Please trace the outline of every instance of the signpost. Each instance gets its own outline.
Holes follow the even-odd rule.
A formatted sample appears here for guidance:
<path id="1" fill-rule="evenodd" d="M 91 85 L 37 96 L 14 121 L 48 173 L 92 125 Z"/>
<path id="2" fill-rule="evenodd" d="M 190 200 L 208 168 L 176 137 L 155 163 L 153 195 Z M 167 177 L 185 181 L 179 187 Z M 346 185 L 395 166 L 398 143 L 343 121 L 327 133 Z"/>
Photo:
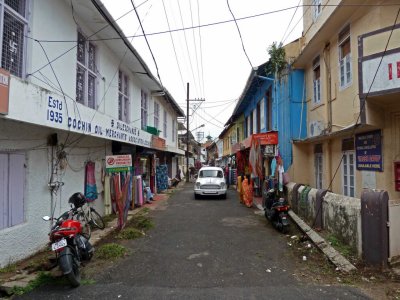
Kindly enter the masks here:
<path id="1" fill-rule="evenodd" d="M 356 164 L 357 170 L 376 171 L 383 172 L 382 143 L 382 137 L 381 130 L 376 130 L 374 131 L 357 134 L 355 138 L 356 156 Z"/>
<path id="2" fill-rule="evenodd" d="M 130 171 L 132 170 L 132 159 L 131 155 L 114 155 L 110 156 L 106 156 L 106 171 L 112 173 Z"/>

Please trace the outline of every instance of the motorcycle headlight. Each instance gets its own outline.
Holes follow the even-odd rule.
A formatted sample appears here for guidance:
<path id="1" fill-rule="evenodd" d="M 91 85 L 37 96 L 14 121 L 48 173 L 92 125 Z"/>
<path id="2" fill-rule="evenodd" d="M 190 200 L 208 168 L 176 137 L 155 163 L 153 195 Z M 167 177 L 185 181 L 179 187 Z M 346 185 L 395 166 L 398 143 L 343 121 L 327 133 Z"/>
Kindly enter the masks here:
<path id="1" fill-rule="evenodd" d="M 196 186 L 197 189 L 200 189 L 200 184 L 201 186 L 200 182 L 196 182 L 195 186 Z"/>

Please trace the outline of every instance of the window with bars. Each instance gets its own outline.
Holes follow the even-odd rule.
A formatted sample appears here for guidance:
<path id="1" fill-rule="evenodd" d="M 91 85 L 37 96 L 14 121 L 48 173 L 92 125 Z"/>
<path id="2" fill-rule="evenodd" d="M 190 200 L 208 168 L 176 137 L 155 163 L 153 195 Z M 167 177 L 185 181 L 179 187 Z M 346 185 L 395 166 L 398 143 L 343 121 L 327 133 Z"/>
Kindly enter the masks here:
<path id="1" fill-rule="evenodd" d="M 323 159 L 322 144 L 316 144 L 314 147 L 314 163 L 315 181 L 315 185 L 317 189 L 322 189 L 323 187 Z"/>
<path id="2" fill-rule="evenodd" d="M 119 120 L 129 123 L 130 121 L 130 109 L 129 88 L 129 78 L 126 74 L 121 71 L 119 71 L 118 87 L 119 91 L 118 96 L 118 114 Z"/>
<path id="3" fill-rule="evenodd" d="M 147 129 L 148 119 L 148 95 L 142 89 L 141 91 L 141 127 L 144 131 L 145 130 Z"/>
<path id="4" fill-rule="evenodd" d="M 159 121 L 160 111 L 160 107 L 159 103 L 155 102 L 154 103 L 154 127 L 158 129 L 159 129 Z"/>
<path id="5" fill-rule="evenodd" d="M 343 177 L 343 194 L 346 196 L 354 197 L 355 195 L 355 152 L 353 151 L 346 151 L 344 152 L 343 153 L 343 167 L 342 171 Z"/>
<path id="6" fill-rule="evenodd" d="M 343 88 L 347 87 L 351 84 L 352 78 L 351 50 L 350 35 L 350 24 L 340 32 L 339 37 L 339 64 L 340 70 L 339 74 L 340 78 L 340 87 Z"/>
<path id="7" fill-rule="evenodd" d="M 2 39 L 1 62 L 1 67 L 7 70 L 12 74 L 19 77 L 23 77 L 24 73 L 25 57 L 24 58 L 25 38 L 25 33 L 27 30 L 28 21 L 27 20 L 27 0 L 0 0 L 0 20 L 3 19 L 3 29 L 0 33 Z"/>
<path id="8" fill-rule="evenodd" d="M 96 84 L 97 80 L 96 59 L 96 49 L 95 45 L 88 41 L 82 33 L 78 31 L 77 58 L 76 100 L 78 102 L 84 105 L 94 109 L 96 108 Z"/>
<path id="9" fill-rule="evenodd" d="M 312 2 L 313 10 L 312 8 L 313 13 L 313 17 L 314 23 L 322 12 L 322 0 L 313 0 Z"/>
<path id="10" fill-rule="evenodd" d="M 320 58 L 319 56 L 315 58 L 313 62 L 313 104 L 316 105 L 320 104 L 321 102 L 321 89 L 320 70 Z"/>
<path id="11" fill-rule="evenodd" d="M 168 110 L 164 109 L 164 115 L 163 124 L 164 138 L 167 138 L 168 137 L 167 130 L 168 129 L 167 126 L 167 115 L 168 117 L 167 111 Z"/>

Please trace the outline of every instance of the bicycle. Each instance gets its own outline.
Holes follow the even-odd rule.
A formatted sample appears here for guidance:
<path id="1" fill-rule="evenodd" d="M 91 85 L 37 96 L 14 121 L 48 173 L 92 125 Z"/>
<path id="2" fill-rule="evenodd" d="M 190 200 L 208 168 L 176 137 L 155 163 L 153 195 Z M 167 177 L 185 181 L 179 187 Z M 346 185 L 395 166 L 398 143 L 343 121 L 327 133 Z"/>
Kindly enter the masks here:
<path id="1" fill-rule="evenodd" d="M 75 208 L 76 212 L 76 217 L 83 225 L 84 233 L 85 237 L 89 239 L 91 235 L 91 228 L 95 227 L 102 230 L 105 228 L 105 223 L 103 219 L 100 215 L 94 208 L 89 205 L 89 203 L 83 194 L 79 193 L 75 193 L 75 194 L 71 196 L 69 202 L 73 204 Z"/>

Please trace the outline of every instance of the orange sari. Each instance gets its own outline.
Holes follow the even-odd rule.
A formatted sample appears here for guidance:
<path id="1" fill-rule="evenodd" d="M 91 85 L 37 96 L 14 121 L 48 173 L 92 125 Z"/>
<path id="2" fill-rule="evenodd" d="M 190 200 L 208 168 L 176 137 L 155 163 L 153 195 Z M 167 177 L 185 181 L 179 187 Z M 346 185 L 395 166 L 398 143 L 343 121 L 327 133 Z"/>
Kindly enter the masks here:
<path id="1" fill-rule="evenodd" d="M 250 208 L 251 206 L 252 208 L 253 200 L 252 183 L 249 184 L 247 179 L 246 176 L 242 184 L 243 190 L 243 201 L 246 206 Z"/>

